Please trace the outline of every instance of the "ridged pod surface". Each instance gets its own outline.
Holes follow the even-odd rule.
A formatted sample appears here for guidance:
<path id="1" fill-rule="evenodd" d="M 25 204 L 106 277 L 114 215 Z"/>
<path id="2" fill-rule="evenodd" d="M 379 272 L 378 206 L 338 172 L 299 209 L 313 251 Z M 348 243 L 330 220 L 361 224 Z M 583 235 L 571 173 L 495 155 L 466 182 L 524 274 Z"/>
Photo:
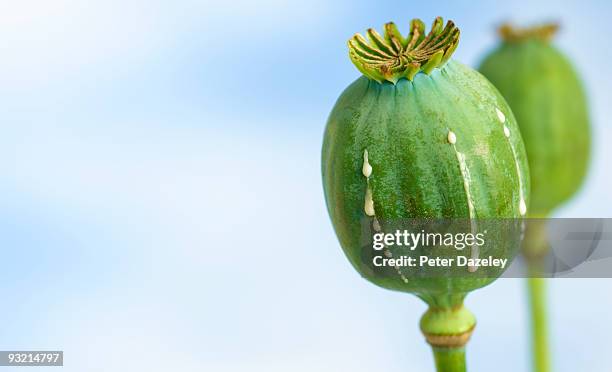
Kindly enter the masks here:
<path id="1" fill-rule="evenodd" d="M 478 220 L 506 218 L 515 221 L 526 214 L 529 201 L 529 176 L 524 146 L 513 114 L 501 94 L 479 73 L 450 58 L 458 44 L 459 31 L 450 20 L 444 28 L 442 18 L 437 18 L 427 36 L 423 22 L 413 19 L 409 35 L 404 38 L 392 23 L 385 25 L 384 37 L 371 28 L 367 32 L 368 40 L 356 34 L 349 42 L 349 55 L 356 67 L 364 74 L 348 87 L 338 99 L 327 122 L 322 149 L 322 175 L 327 208 L 342 248 L 355 269 L 366 279 L 384 288 L 416 294 L 430 306 L 420 320 L 420 328 L 433 351 L 437 372 L 466 372 L 465 347 L 476 324 L 475 316 L 463 306 L 464 297 L 470 291 L 490 283 L 500 272 L 489 274 L 472 266 L 458 275 L 444 269 L 439 271 L 423 266 L 406 275 L 399 265 L 379 271 L 368 263 L 374 247 L 362 239 L 375 233 L 386 232 L 387 222 L 409 220 L 466 219 L 472 232 Z M 496 239 L 491 253 L 509 259 L 518 248 L 517 239 Z M 431 257 L 458 256 L 461 252 L 438 245 L 416 253 Z M 403 247 L 393 246 L 384 249 L 385 257 L 414 257 L 415 252 Z M 469 256 L 478 257 L 478 248 L 471 244 Z"/>
<path id="2" fill-rule="evenodd" d="M 530 214 L 537 217 L 544 217 L 574 194 L 582 183 L 587 171 L 590 143 L 590 135 L 588 113 L 585 95 L 582 85 L 571 63 L 549 41 L 557 28 L 552 25 L 523 30 L 516 30 L 506 25 L 499 30 L 503 40 L 500 46 L 485 58 L 479 69 L 499 90 L 508 102 L 517 119 L 524 140 L 529 162 L 532 184 Z"/>
<path id="3" fill-rule="evenodd" d="M 328 210 L 341 246 L 354 267 L 367 279 L 382 287 L 416 294 L 434 307 L 452 307 L 461 303 L 466 293 L 489 283 L 493 278 L 474 277 L 448 278 L 442 277 L 405 280 L 401 275 L 382 277 L 373 276 L 361 263 L 360 222 L 365 218 L 388 220 L 407 218 L 460 218 L 475 219 L 498 218 L 518 218 L 525 214 L 529 195 L 529 175 L 523 143 L 512 112 L 499 92 L 479 73 L 449 58 L 447 63 L 438 65 L 435 69 L 414 74 L 411 80 L 406 76 L 395 81 L 379 81 L 367 76 L 360 77 L 343 92 L 332 111 L 325 131 L 322 158 L 323 183 Z"/>

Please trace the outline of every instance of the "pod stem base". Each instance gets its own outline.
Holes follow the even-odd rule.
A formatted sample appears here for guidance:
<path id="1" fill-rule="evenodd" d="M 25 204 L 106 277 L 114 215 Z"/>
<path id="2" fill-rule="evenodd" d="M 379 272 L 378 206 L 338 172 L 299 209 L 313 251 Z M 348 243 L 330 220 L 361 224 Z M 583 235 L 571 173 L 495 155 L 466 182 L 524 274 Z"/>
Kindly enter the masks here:
<path id="1" fill-rule="evenodd" d="M 476 324 L 476 320 L 473 314 L 461 304 L 452 308 L 440 308 L 430 307 L 420 320 L 420 327 L 427 341 L 431 346 L 433 352 L 437 372 L 466 372 L 465 350 L 465 346 L 469 340 Z"/>
<path id="2" fill-rule="evenodd" d="M 466 368 L 465 347 L 453 348 L 442 348 L 433 346 L 432 348 L 434 356 L 436 368 L 436 372 L 466 372 Z"/>

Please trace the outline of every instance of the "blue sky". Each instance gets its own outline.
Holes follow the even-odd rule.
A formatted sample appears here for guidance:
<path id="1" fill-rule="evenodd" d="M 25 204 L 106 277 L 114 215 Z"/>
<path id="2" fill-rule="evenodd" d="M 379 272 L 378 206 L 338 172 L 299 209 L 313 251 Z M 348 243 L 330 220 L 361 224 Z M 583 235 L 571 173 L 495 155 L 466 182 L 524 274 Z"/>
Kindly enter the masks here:
<path id="1" fill-rule="evenodd" d="M 52 2 L 26 0 L 0 5 L 0 111 L 1 123 L 0 242 L 4 246 L 0 285 L 4 300 L 0 315 L 6 320 L 0 330 L 0 349 L 65 349 L 65 370 L 84 371 L 134 370 L 239 371 L 432 370 L 430 351 L 418 332 L 417 322 L 426 307 L 412 296 L 383 291 L 361 280 L 343 256 L 327 218 L 320 184 L 319 153 L 325 120 L 338 94 L 359 75 L 348 60 L 345 42 L 352 34 L 394 19 L 403 31 L 413 16 L 430 22 L 437 14 L 455 20 L 463 32 L 456 59 L 474 66 L 495 43 L 494 25 L 507 19 L 525 23 L 553 19 L 564 23 L 557 44 L 573 59 L 587 86 L 595 135 L 592 168 L 583 190 L 557 215 L 583 217 L 610 217 L 612 180 L 609 172 L 610 146 L 610 47 L 602 40 L 612 8 L 604 2 L 582 1 L 444 2 L 427 3 L 344 1 L 235 1 L 229 2 L 60 0 Z M 550 282 L 557 370 L 602 370 L 608 363 L 610 320 L 610 280 L 558 280 Z M 468 304 L 480 321 L 469 348 L 469 364 L 476 370 L 514 371 L 528 366 L 522 281 L 502 280 L 469 296 Z M 517 357 L 501 367 L 496 363 L 510 354 Z M 492 347 L 493 338 L 505 348 Z"/>

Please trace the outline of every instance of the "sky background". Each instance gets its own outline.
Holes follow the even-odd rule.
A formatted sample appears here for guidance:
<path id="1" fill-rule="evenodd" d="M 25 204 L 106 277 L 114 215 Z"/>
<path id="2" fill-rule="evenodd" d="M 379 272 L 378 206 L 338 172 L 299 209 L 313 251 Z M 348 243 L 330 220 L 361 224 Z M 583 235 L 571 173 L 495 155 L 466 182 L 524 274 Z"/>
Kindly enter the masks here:
<path id="1" fill-rule="evenodd" d="M 436 15 L 455 20 L 463 34 L 455 59 L 474 67 L 496 43 L 495 26 L 506 19 L 522 23 L 556 20 L 563 24 L 555 43 L 571 58 L 583 78 L 589 96 L 594 138 L 593 158 L 588 179 L 579 194 L 556 214 L 565 217 L 611 217 L 612 199 L 610 104 L 611 50 L 606 38 L 612 6 L 603 1 L 433 1 L 216 1 L 22 0 L 0 2 L 0 242 L 2 250 L 0 277 L 0 350 L 65 350 L 65 370 L 70 371 L 341 371 L 433 371 L 432 356 L 417 327 L 426 306 L 414 296 L 386 291 L 369 284 L 353 271 L 338 245 L 325 209 L 320 178 L 320 148 L 326 118 L 341 91 L 360 75 L 347 57 L 346 41 L 353 33 L 394 20 L 405 33 L 413 16 L 430 23 Z M 610 369 L 612 280 L 556 280 L 550 281 L 554 361 L 558 371 L 601 371 Z M 471 371 L 524 371 L 529 367 L 523 280 L 504 279 L 469 295 L 466 303 L 480 322 L 467 349 Z"/>

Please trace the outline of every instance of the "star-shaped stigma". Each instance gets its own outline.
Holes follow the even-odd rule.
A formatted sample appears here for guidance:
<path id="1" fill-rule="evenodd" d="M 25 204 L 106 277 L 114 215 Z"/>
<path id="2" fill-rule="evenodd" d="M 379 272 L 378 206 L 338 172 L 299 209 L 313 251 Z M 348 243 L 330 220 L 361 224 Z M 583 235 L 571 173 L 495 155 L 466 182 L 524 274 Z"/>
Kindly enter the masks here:
<path id="1" fill-rule="evenodd" d="M 442 17 L 438 17 L 434 20 L 429 34 L 425 35 L 425 24 L 419 19 L 412 19 L 409 35 L 404 38 L 392 21 L 384 25 L 384 38 L 375 30 L 371 28 L 366 31 L 367 40 L 360 34 L 355 34 L 348 42 L 350 58 L 357 68 L 366 76 L 381 83 L 386 80 L 395 84 L 401 78 L 412 80 L 417 73 L 421 71 L 429 75 L 435 67 L 441 67 L 447 62 L 458 45 L 460 32 L 452 21 L 448 21 L 444 28 Z"/>

